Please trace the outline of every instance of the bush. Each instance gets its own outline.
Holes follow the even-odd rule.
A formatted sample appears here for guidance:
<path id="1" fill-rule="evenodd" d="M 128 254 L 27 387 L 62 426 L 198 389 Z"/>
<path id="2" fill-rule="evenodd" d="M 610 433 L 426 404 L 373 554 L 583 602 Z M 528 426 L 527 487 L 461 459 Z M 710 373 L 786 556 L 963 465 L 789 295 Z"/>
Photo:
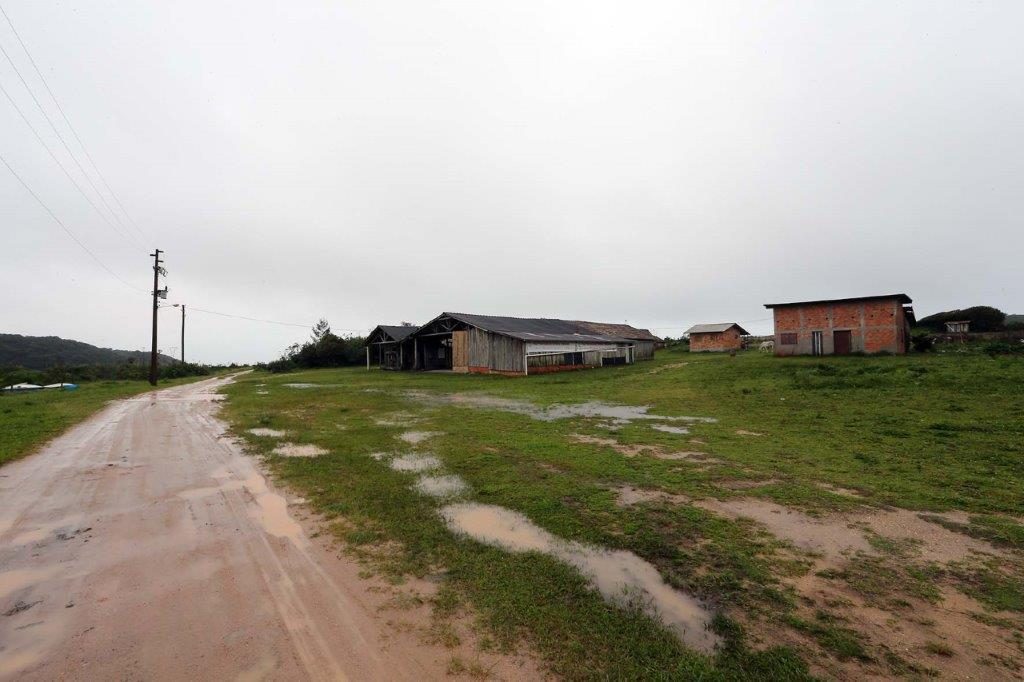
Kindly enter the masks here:
<path id="1" fill-rule="evenodd" d="M 914 351 L 919 352 L 930 352 L 934 350 L 934 338 L 931 334 L 925 333 L 918 333 L 911 336 L 911 343 Z"/>
<path id="2" fill-rule="evenodd" d="M 1013 343 L 1002 341 L 985 344 L 982 351 L 992 356 L 1003 355 L 1024 355 L 1024 343 L 1019 342 Z"/>
<path id="3" fill-rule="evenodd" d="M 294 344 L 285 350 L 281 358 L 269 363 L 260 363 L 258 367 L 275 373 L 292 371 L 301 368 L 335 367 L 361 365 L 365 360 L 365 337 L 351 336 L 341 337 L 333 334 L 326 319 L 321 319 L 314 327 L 310 340 L 302 344 Z"/>

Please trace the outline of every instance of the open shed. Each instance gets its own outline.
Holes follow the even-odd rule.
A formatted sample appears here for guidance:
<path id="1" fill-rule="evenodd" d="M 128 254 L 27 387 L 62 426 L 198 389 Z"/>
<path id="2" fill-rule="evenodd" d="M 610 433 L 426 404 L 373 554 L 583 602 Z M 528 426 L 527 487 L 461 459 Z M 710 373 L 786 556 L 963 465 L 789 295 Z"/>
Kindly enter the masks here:
<path id="1" fill-rule="evenodd" d="M 378 325 L 369 335 L 366 340 L 367 356 L 367 369 L 375 362 L 382 369 L 412 369 L 414 356 L 412 340 L 409 336 L 419 328 L 413 325 Z"/>
<path id="2" fill-rule="evenodd" d="M 635 342 L 622 336 L 596 332 L 587 322 L 542 318 L 520 318 L 445 312 L 433 319 L 411 335 L 414 343 L 414 369 L 521 375 L 632 363 L 635 359 Z"/>

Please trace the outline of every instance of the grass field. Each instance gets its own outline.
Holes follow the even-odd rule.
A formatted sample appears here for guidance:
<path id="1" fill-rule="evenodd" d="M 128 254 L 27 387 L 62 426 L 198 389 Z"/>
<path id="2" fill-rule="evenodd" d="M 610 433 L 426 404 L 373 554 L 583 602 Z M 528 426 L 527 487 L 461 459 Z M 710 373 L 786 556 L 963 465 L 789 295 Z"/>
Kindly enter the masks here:
<path id="1" fill-rule="evenodd" d="M 49 390 L 33 392 L 0 394 L 0 466 L 29 454 L 43 444 L 102 408 L 109 401 L 135 395 L 152 389 L 146 381 L 95 381 L 81 384 L 76 391 L 57 391 Z M 161 382 L 160 387 L 164 387 L 201 379 L 207 377 L 191 377 Z"/>
<path id="2" fill-rule="evenodd" d="M 225 414 L 279 476 L 331 520 L 338 536 L 372 571 L 396 582 L 410 576 L 438 576 L 442 586 L 433 601 L 435 624 L 471 612 L 478 625 L 483 649 L 506 650 L 526 645 L 554 674 L 570 678 L 804 679 L 810 676 L 861 679 L 865 674 L 916 677 L 944 674 L 994 679 L 1017 677 L 1024 662 L 1024 399 L 1024 360 L 970 355 L 777 359 L 753 353 L 730 357 L 668 352 L 635 366 L 516 379 L 427 373 L 389 373 L 354 369 L 248 375 L 229 387 Z M 456 499 L 511 510 L 555 537 L 592 547 L 629 551 L 649 563 L 676 592 L 696 597 L 706 608 L 719 644 L 711 654 L 686 645 L 642 593 L 606 599 L 571 562 L 546 551 L 508 551 L 516 538 L 481 542 L 451 530 L 451 501 L 416 492 L 417 474 L 392 469 L 394 456 L 431 454 L 466 487 Z M 590 401 L 648 408 L 652 416 L 701 418 L 671 421 L 568 415 L 542 408 Z M 271 454 L 281 438 L 247 434 L 254 427 L 284 430 L 289 442 L 319 445 L 328 453 L 307 459 Z M 453 660 L 454 671 L 483 672 Z"/>

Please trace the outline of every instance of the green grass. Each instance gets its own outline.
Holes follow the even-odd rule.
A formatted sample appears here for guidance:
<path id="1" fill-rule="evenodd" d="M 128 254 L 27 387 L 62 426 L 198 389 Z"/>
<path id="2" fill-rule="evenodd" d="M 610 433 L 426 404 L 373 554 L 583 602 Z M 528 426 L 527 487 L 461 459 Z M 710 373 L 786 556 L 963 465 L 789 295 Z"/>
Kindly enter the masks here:
<path id="1" fill-rule="evenodd" d="M 151 390 L 149 383 L 142 381 L 95 381 L 81 384 L 76 391 L 44 391 L 0 394 L 0 466 L 29 454 L 43 444 L 102 408 L 109 401 L 134 395 Z M 161 382 L 162 387 L 203 379 L 208 377 L 192 377 Z"/>
<path id="2" fill-rule="evenodd" d="M 977 516 L 973 523 L 1014 543 L 1018 532 L 1005 515 L 1024 515 L 1024 391 L 1024 361 L 978 355 L 811 359 L 777 359 L 761 355 L 699 356 L 670 352 L 636 366 L 525 378 L 324 369 L 285 375 L 252 374 L 229 387 L 226 412 L 239 432 L 258 425 L 286 429 L 291 441 L 321 444 L 330 454 L 309 460 L 271 456 L 274 439 L 248 437 L 275 471 L 329 517 L 341 519 L 337 531 L 374 569 L 394 579 L 443 571 L 446 588 L 473 607 L 498 648 L 527 641 L 556 674 L 571 678 L 804 679 L 816 657 L 866 662 L 890 657 L 872 654 L 856 632 L 816 605 L 805 605 L 786 588 L 782 579 L 808 570 L 752 523 L 731 521 L 690 505 L 649 502 L 620 508 L 613 489 L 625 485 L 692 497 L 760 496 L 819 515 L 866 505 L 895 505 L 925 511 L 963 510 Z M 436 512 L 441 503 L 410 491 L 411 478 L 367 456 L 373 451 L 409 451 L 397 437 L 407 428 L 376 424 L 396 412 L 416 417 L 415 429 L 443 433 L 423 445 L 471 485 L 470 500 L 513 508 L 556 536 L 635 553 L 653 564 L 672 586 L 698 596 L 723 613 L 714 625 L 727 645 L 712 658 L 686 649 L 671 633 L 641 611 L 608 605 L 575 570 L 544 555 L 510 553 L 450 534 Z M 714 417 L 718 422 L 693 424 L 690 436 L 662 433 L 637 420 L 613 435 L 620 443 L 709 452 L 718 463 L 623 456 L 607 446 L 577 443 L 570 434 L 611 435 L 591 420 L 536 421 L 522 414 L 425 403 L 404 396 L 409 389 L 433 392 L 479 392 L 546 405 L 594 400 L 650 407 L 654 414 Z M 904 597 L 935 601 L 934 573 L 908 565 L 887 573 L 907 549 L 880 538 L 874 543 L 886 558 L 845 576 L 862 592 L 880 603 Z M 787 630 L 807 639 L 807 647 L 754 646 L 749 630 Z M 1014 588 L 995 583 L 987 588 L 1001 603 L 1016 604 Z M 822 490 L 821 483 L 856 490 L 859 499 Z M 737 490 L 728 486 L 735 481 L 766 481 L 762 486 Z M 283 383 L 321 383 L 323 388 L 293 389 Z"/>

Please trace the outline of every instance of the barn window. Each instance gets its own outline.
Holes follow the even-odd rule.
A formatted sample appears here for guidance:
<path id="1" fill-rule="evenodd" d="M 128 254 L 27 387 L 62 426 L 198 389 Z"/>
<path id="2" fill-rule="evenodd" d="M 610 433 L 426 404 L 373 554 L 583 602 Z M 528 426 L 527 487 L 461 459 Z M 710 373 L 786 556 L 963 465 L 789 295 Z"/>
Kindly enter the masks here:
<path id="1" fill-rule="evenodd" d="M 797 345 L 797 333 L 780 333 L 780 345 Z"/>

